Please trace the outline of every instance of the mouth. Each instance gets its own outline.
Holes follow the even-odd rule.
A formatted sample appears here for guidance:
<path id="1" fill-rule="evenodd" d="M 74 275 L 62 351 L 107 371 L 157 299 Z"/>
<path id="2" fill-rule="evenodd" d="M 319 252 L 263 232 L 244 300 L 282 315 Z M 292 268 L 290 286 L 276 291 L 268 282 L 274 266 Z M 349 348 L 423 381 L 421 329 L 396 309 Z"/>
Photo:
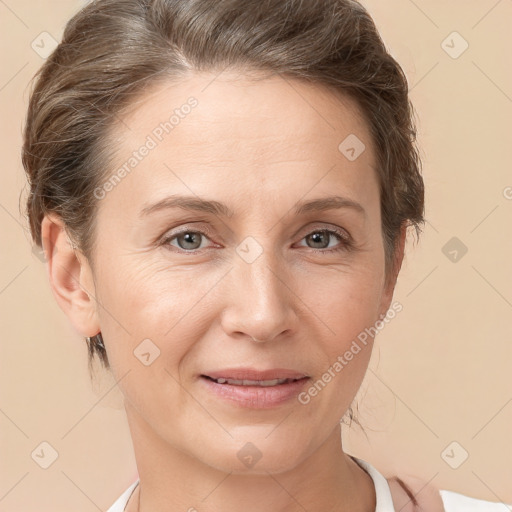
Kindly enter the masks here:
<path id="1" fill-rule="evenodd" d="M 247 408 L 268 409 L 281 405 L 289 401 L 298 394 L 310 378 L 309 376 L 292 370 L 278 369 L 262 371 L 251 369 L 228 369 L 200 375 L 201 380 L 206 386 L 206 390 L 217 398 L 225 399 L 229 404 Z"/>
<path id="2" fill-rule="evenodd" d="M 237 386 L 251 386 L 270 387 L 283 384 L 286 384 L 298 381 L 307 377 L 298 378 L 294 379 L 288 378 L 280 378 L 268 380 L 241 380 L 221 378 L 216 379 L 206 375 L 201 376 L 219 384 L 227 384 Z"/>

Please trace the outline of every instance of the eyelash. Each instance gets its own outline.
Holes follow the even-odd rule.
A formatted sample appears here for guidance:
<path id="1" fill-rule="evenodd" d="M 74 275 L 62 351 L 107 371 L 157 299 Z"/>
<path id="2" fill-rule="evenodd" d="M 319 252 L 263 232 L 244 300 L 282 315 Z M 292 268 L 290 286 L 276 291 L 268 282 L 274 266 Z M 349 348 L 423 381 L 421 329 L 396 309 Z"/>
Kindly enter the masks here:
<path id="1" fill-rule="evenodd" d="M 329 254 L 347 251 L 353 249 L 353 243 L 349 235 L 346 234 L 340 230 L 329 228 L 323 229 L 316 229 L 310 232 L 303 237 L 302 237 L 301 241 L 307 237 L 315 233 L 326 233 L 330 235 L 334 235 L 341 243 L 339 246 L 329 249 L 322 249 L 308 248 L 317 253 Z M 198 234 L 209 239 L 209 231 L 186 229 L 184 229 L 164 237 L 160 244 L 168 248 L 170 247 L 170 242 L 179 236 L 185 233 L 191 233 Z M 175 251 L 182 254 L 193 254 L 201 249 L 185 250 L 178 247 L 172 246 Z"/>

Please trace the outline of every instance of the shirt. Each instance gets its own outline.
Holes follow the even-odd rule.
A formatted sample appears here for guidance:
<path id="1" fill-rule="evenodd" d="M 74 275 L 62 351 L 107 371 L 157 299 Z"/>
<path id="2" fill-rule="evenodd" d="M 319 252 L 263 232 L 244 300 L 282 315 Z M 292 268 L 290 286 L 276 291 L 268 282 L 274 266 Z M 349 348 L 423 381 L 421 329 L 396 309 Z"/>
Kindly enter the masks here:
<path id="1" fill-rule="evenodd" d="M 442 499 L 445 512 L 512 512 L 512 506 L 501 503 L 491 502 L 469 497 L 452 491 L 444 490 L 439 490 Z M 386 478 L 369 463 L 352 455 L 352 459 L 360 465 L 369 475 L 372 479 L 375 487 L 376 501 L 376 505 L 375 512 L 397 512 L 394 507 L 390 488 Z M 106 512 L 123 512 L 128 501 L 131 495 L 140 481 L 136 479 Z"/>

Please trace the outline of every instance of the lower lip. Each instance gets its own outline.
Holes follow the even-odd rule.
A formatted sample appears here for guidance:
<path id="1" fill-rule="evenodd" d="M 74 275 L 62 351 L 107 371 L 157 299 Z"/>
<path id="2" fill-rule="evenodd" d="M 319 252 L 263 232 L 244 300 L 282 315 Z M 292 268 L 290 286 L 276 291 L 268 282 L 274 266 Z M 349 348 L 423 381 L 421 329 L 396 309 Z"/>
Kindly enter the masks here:
<path id="1" fill-rule="evenodd" d="M 201 381 L 206 385 L 208 390 L 219 397 L 236 403 L 240 406 L 248 408 L 261 409 L 268 409 L 282 404 L 297 396 L 310 378 L 306 377 L 298 380 L 272 386 L 247 386 L 226 384 L 220 384 L 205 377 L 201 377 Z"/>

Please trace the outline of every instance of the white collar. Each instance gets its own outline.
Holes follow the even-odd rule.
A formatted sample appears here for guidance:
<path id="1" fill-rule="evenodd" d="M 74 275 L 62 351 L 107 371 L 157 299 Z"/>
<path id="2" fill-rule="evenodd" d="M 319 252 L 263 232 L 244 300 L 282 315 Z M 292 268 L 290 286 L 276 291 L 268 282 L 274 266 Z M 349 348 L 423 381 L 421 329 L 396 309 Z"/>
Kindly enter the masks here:
<path id="1" fill-rule="evenodd" d="M 367 472 L 374 482 L 376 497 L 376 507 L 375 512 L 395 512 L 395 510 L 389 485 L 385 477 L 379 472 L 369 463 L 363 460 L 353 456 L 350 457 Z"/>
<path id="2" fill-rule="evenodd" d="M 374 483 L 376 498 L 376 507 L 375 512 L 395 512 L 395 510 L 389 485 L 386 479 L 377 469 L 367 462 L 351 455 L 350 457 L 364 470 L 368 473 Z M 123 511 L 131 495 L 139 483 L 139 479 L 131 484 L 107 512 L 119 512 Z"/>

